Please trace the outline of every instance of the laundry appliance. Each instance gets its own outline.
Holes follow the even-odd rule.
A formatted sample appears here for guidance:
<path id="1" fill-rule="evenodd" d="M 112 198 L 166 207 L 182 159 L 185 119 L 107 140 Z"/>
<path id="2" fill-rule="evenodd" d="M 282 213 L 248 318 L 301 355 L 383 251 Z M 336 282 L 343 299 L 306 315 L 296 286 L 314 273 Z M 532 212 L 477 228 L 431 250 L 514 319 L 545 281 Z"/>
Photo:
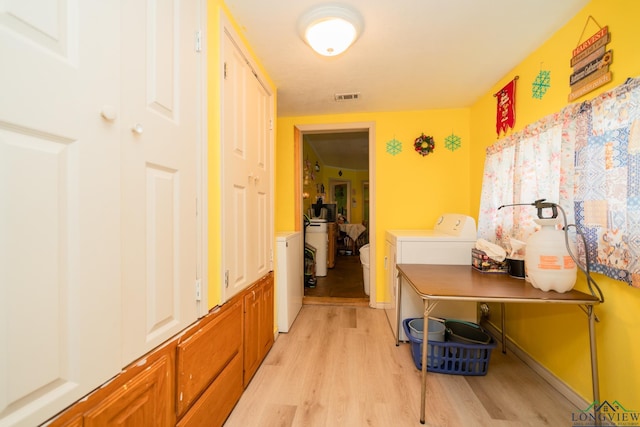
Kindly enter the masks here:
<path id="1" fill-rule="evenodd" d="M 276 234 L 276 246 L 277 264 L 276 285 L 277 307 L 277 323 L 279 332 L 288 332 L 302 307 L 302 302 L 304 294 L 304 275 L 303 266 L 299 261 L 303 253 L 303 240 L 301 231 L 294 232 L 281 232 Z"/>
<path id="2" fill-rule="evenodd" d="M 319 277 L 323 277 L 327 275 L 328 237 L 328 224 L 326 219 L 312 218 L 306 227 L 305 238 L 306 243 L 314 247 L 316 251 L 315 256 L 315 275 Z"/>
<path id="3" fill-rule="evenodd" d="M 471 269 L 471 254 L 477 238 L 477 232 L 474 219 L 465 214 L 442 214 L 436 221 L 432 229 L 412 230 L 390 230 L 386 231 L 385 254 L 385 289 L 385 310 L 394 335 L 402 341 L 407 340 L 402 327 L 398 327 L 398 310 L 400 310 L 400 321 L 409 318 L 422 317 L 424 312 L 423 301 L 408 284 L 402 283 L 402 293 L 401 304 L 398 300 L 398 291 L 399 281 L 397 277 L 396 264 L 425 264 L 468 265 Z M 459 301 L 439 301 L 430 315 L 435 317 L 477 322 L 477 310 L 475 302 Z"/>

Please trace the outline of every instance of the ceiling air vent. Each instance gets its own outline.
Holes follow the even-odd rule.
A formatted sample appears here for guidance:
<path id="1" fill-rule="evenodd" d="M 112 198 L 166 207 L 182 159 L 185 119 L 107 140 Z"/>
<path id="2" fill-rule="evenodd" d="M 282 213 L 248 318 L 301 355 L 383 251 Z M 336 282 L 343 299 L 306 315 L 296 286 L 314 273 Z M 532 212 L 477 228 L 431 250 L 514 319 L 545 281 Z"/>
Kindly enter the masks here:
<path id="1" fill-rule="evenodd" d="M 360 97 L 360 93 L 356 92 L 352 93 L 347 93 L 335 94 L 334 97 L 335 101 L 354 101 L 359 99 Z"/>

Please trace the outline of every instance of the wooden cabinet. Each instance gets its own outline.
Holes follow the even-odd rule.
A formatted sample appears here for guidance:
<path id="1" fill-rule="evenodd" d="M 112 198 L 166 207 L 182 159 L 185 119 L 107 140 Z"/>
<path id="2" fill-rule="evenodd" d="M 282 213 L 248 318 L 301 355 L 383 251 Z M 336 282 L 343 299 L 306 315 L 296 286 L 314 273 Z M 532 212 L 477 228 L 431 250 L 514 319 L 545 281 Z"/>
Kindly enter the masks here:
<path id="1" fill-rule="evenodd" d="M 50 423 L 48 427 L 65 426 L 63 427 L 122 426 L 175 426 L 176 417 L 174 406 L 175 384 L 175 342 L 170 342 L 160 348 L 125 368 L 119 375 L 74 405 Z"/>
<path id="2" fill-rule="evenodd" d="M 49 427 L 130 426 L 179 427 L 219 427 L 223 424 L 273 344 L 274 336 L 274 276 L 272 271 L 226 304 L 217 308 L 170 340 L 125 368 L 120 374 L 51 420 Z"/>
<path id="3" fill-rule="evenodd" d="M 260 361 L 262 361 L 273 345 L 274 339 L 275 318 L 274 317 L 274 279 L 272 273 L 263 284 L 261 319 L 260 333 L 261 345 L 261 354 Z"/>
<path id="4" fill-rule="evenodd" d="M 339 228 L 337 222 L 329 222 L 328 225 L 328 251 L 327 260 L 328 268 L 335 268 L 337 249 L 337 243 L 339 235 Z"/>
<path id="5" fill-rule="evenodd" d="M 211 315 L 213 319 L 197 329 L 193 334 L 181 337 L 177 347 L 177 390 L 176 409 L 178 417 L 182 417 L 199 397 L 217 378 L 235 358 L 242 359 L 242 303 L 241 299 L 236 299 L 219 312 Z M 233 379 L 227 388 L 228 393 L 237 397 L 243 392 L 241 374 L 237 379 Z"/>
<path id="6" fill-rule="evenodd" d="M 125 384 L 117 389 L 97 405 L 86 413 L 84 417 L 84 427 L 151 425 L 158 426 L 170 426 L 175 424 L 175 415 L 172 398 L 174 394 L 173 381 L 173 357 L 167 354 L 161 357 L 142 372 L 138 374 Z"/>
<path id="7" fill-rule="evenodd" d="M 273 298 L 274 288 L 273 273 L 270 273 L 253 286 L 247 290 L 244 296 L 244 384 L 245 388 L 249 383 L 263 359 L 273 344 L 274 324 Z"/>
<path id="8" fill-rule="evenodd" d="M 257 369 L 260 360 L 259 355 L 260 351 L 259 347 L 260 313 L 260 308 L 262 304 L 262 290 L 259 285 L 245 294 L 244 299 L 244 367 L 244 372 L 243 383 L 245 388 Z"/>
<path id="9" fill-rule="evenodd" d="M 177 384 L 176 407 L 179 421 L 177 426 L 218 426 L 222 425 L 240 397 L 243 391 L 242 372 L 242 327 L 243 299 L 235 298 L 215 315 L 215 319 L 201 327 L 194 334 L 180 341 L 177 350 Z"/>
<path id="10" fill-rule="evenodd" d="M 207 388 L 199 399 L 195 402 L 193 406 L 177 424 L 178 427 L 211 427 L 222 426 L 238 401 L 243 391 L 242 382 L 242 357 L 239 355 L 232 359 L 228 366 L 224 369 L 218 378 Z"/>

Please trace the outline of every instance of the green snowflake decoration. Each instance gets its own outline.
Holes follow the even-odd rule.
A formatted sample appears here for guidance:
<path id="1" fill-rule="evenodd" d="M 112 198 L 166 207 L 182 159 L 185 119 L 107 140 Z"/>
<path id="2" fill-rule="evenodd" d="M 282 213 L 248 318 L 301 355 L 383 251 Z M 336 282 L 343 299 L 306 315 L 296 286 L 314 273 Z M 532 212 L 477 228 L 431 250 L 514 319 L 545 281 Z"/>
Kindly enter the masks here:
<path id="1" fill-rule="evenodd" d="M 550 71 L 546 70 L 541 70 L 532 85 L 532 97 L 535 99 L 542 99 L 545 94 L 550 86 Z"/>
<path id="2" fill-rule="evenodd" d="M 402 143 L 394 138 L 386 143 L 386 152 L 394 156 L 398 154 L 402 151 Z"/>
<path id="3" fill-rule="evenodd" d="M 452 133 L 451 135 L 446 137 L 445 140 L 445 148 L 454 151 L 459 148 L 461 147 L 461 138 L 458 136 Z"/>

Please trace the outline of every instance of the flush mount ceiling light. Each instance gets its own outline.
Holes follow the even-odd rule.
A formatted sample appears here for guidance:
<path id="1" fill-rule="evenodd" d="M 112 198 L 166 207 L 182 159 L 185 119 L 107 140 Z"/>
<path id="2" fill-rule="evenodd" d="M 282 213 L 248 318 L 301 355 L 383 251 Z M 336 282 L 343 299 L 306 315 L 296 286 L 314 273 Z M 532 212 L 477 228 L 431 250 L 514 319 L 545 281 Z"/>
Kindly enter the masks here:
<path id="1" fill-rule="evenodd" d="M 301 18 L 300 25 L 300 31 L 303 39 L 318 53 L 325 56 L 336 56 L 348 49 L 358 37 L 362 28 L 362 18 L 355 12 L 342 6 L 332 5 L 327 5 L 312 10 L 308 12 Z"/>

